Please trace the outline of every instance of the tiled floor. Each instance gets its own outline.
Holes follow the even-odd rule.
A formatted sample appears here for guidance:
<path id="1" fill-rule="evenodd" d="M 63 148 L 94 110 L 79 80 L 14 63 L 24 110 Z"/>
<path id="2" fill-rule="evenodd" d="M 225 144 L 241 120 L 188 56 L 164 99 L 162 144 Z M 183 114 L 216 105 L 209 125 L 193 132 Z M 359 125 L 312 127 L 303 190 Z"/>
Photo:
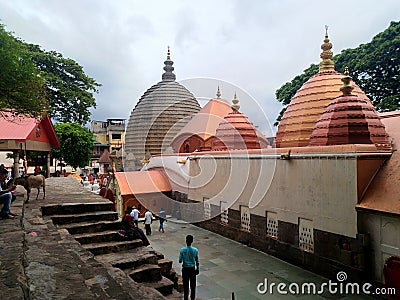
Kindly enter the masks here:
<path id="1" fill-rule="evenodd" d="M 272 282 L 289 284 L 294 283 L 315 283 L 317 287 L 328 280 L 324 278 L 273 257 L 190 224 L 178 222 L 170 219 L 165 225 L 165 233 L 158 232 L 158 221 L 152 224 L 153 234 L 149 239 L 153 248 L 163 253 L 165 257 L 173 260 L 173 266 L 180 274 L 181 268 L 178 262 L 179 249 L 185 245 L 185 236 L 191 233 L 194 237 L 193 245 L 199 249 L 200 263 L 200 274 L 197 278 L 197 297 L 202 300 L 221 299 L 232 299 L 233 292 L 236 300 L 265 299 L 371 299 L 365 296 L 356 296 L 352 295 L 344 296 L 332 295 L 325 292 L 323 295 L 297 295 L 291 294 L 283 295 L 278 293 L 275 286 L 273 293 L 259 294 L 256 286 L 267 278 L 268 284 Z"/>

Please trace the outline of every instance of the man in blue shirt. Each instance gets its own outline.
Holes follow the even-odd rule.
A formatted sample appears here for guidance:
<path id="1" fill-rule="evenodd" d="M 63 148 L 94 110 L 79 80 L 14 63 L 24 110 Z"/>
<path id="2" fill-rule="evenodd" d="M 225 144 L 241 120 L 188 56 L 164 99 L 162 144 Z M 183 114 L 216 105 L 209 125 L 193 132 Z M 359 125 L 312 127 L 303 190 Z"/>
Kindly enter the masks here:
<path id="1" fill-rule="evenodd" d="M 199 264 L 198 249 L 190 245 L 193 243 L 193 235 L 186 235 L 186 242 L 187 246 L 182 248 L 181 248 L 179 256 L 179 263 L 182 263 L 182 276 L 184 291 L 184 300 L 188 300 L 189 288 L 189 283 L 190 281 L 191 300 L 195 300 L 196 277 L 199 273 Z"/>

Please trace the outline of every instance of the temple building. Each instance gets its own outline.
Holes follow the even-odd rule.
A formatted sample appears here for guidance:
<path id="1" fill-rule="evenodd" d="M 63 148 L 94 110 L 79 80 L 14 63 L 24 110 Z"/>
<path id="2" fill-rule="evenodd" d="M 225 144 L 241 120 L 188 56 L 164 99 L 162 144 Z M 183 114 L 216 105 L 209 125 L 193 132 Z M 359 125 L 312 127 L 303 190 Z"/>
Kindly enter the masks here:
<path id="1" fill-rule="evenodd" d="M 174 73 L 173 61 L 170 58 L 170 51 L 168 47 L 167 59 L 164 63 L 164 69 L 165 73 L 162 74 L 162 80 L 148 89 L 142 96 L 131 113 L 126 131 L 125 146 L 124 171 L 132 171 L 140 169 L 142 165 L 141 161 L 146 158 L 163 153 L 177 133 L 182 129 L 195 113 L 199 111 L 200 107 L 193 94 L 182 85 L 175 81 L 176 77 Z"/>
<path id="2" fill-rule="evenodd" d="M 152 156 L 145 162 L 141 172 L 156 170 L 163 173 L 170 184 L 167 195 L 161 190 L 158 198 L 140 198 L 141 204 L 156 212 L 162 205 L 168 215 L 190 222 L 309 270 L 334 279 L 339 271 L 346 272 L 349 282 L 360 281 L 378 282 L 400 287 L 400 203 L 398 183 L 400 179 L 398 149 L 400 142 L 400 112 L 378 114 L 366 95 L 351 79 L 347 70 L 342 74 L 334 70 L 331 50 L 332 46 L 326 32 L 322 50 L 319 73 L 311 77 L 297 92 L 288 106 L 279 126 L 274 147 L 270 146 L 246 116 L 239 111 L 239 102 L 235 96 L 230 107 L 219 93 L 171 139 L 172 153 Z"/>
<path id="3" fill-rule="evenodd" d="M 342 84 L 341 79 L 342 75 L 338 72 L 334 70 L 334 61 L 331 59 L 333 54 L 331 50 L 332 46 L 326 32 L 324 42 L 320 48 L 323 50 L 320 56 L 322 60 L 319 67 L 319 72 L 313 76 L 299 89 L 291 100 L 284 113 L 281 119 L 276 136 L 275 145 L 278 148 L 291 147 L 305 147 L 309 145 L 311 135 L 316 123 L 323 112 L 333 99 L 341 95 L 340 88 Z M 368 105 L 372 106 L 371 102 L 362 90 L 355 84 L 353 93 L 366 101 Z"/>
<path id="4" fill-rule="evenodd" d="M 256 128 L 252 124 L 245 115 L 239 112 L 238 100 L 235 94 L 232 107 L 226 100 L 220 98 L 221 94 L 219 87 L 216 94 L 217 97 L 210 100 L 182 129 L 174 138 L 171 143 L 172 148 L 174 153 L 191 153 L 195 151 L 206 151 L 215 150 L 228 147 L 230 149 L 265 148 L 269 146 L 268 141 L 264 135 Z"/>

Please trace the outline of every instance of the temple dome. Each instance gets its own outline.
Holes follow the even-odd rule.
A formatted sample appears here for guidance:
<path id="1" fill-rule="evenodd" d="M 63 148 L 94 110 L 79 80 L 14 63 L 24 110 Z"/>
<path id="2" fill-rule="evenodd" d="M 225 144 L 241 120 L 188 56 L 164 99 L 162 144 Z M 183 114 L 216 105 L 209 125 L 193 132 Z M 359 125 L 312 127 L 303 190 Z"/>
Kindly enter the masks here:
<path id="1" fill-rule="evenodd" d="M 255 128 L 245 115 L 240 112 L 239 111 L 240 106 L 238 105 L 238 101 L 235 94 L 233 101 L 232 110 L 229 114 L 225 116 L 223 121 L 221 122 L 216 130 L 216 133 L 213 141 L 211 151 L 219 151 L 241 149 L 260 149 L 260 142 L 256 132 Z"/>
<path id="2" fill-rule="evenodd" d="M 342 80 L 344 84 L 340 90 L 344 93 L 332 101 L 327 107 L 317 122 L 313 130 L 310 140 L 310 146 L 322 146 L 348 144 L 375 144 L 378 149 L 386 150 L 390 148 L 390 143 L 384 126 L 380 120 L 380 118 L 375 110 L 367 101 L 352 93 L 353 88 L 350 83 L 351 78 L 346 70 Z"/>
<path id="3" fill-rule="evenodd" d="M 279 148 L 290 147 L 304 147 L 309 145 L 311 135 L 316 123 L 332 100 L 338 97 L 342 94 L 340 91 L 342 74 L 334 70 L 334 64 L 331 59 L 332 53 L 330 50 L 332 47 L 326 32 L 324 42 L 321 47 L 323 51 L 321 54 L 322 59 L 319 72 L 310 78 L 296 93 L 292 99 L 281 119 L 276 136 L 275 147 Z M 355 84 L 353 94 L 367 103 L 367 106 L 373 107 L 370 101 L 363 91 Z"/>
<path id="4" fill-rule="evenodd" d="M 124 171 L 131 171 L 137 169 L 141 166 L 140 162 L 146 155 L 154 155 L 161 154 L 169 145 L 175 135 L 181 130 L 194 114 L 200 110 L 200 106 L 192 93 L 182 85 L 175 81 L 175 77 L 173 63 L 170 59 L 170 52 L 168 48 L 167 60 L 163 63 L 165 72 L 162 76 L 162 80 L 148 89 L 141 97 L 131 113 L 126 131 L 125 142 L 125 155 Z"/>
<path id="5" fill-rule="evenodd" d="M 206 151 L 211 149 L 212 141 L 215 135 L 216 130 L 226 115 L 233 111 L 230 105 L 226 100 L 220 98 L 221 94 L 218 86 L 217 97 L 210 100 L 183 128 L 174 138 L 171 145 L 175 153 L 181 153 L 185 152 L 187 153 L 195 151 Z"/>

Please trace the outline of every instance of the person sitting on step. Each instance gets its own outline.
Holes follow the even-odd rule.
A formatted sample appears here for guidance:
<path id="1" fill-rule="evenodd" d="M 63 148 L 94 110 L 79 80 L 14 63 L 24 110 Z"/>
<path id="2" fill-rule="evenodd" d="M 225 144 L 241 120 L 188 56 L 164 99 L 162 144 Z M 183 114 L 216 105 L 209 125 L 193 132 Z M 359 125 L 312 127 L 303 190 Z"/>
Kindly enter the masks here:
<path id="1" fill-rule="evenodd" d="M 124 216 L 121 222 L 121 226 L 123 231 L 125 232 L 125 236 L 124 237 L 129 240 L 140 239 L 142 240 L 143 244 L 143 246 L 147 246 L 150 245 L 150 244 L 146 236 L 142 230 L 134 225 L 133 220 L 131 215 L 132 209 L 132 207 L 128 206 Z"/>

